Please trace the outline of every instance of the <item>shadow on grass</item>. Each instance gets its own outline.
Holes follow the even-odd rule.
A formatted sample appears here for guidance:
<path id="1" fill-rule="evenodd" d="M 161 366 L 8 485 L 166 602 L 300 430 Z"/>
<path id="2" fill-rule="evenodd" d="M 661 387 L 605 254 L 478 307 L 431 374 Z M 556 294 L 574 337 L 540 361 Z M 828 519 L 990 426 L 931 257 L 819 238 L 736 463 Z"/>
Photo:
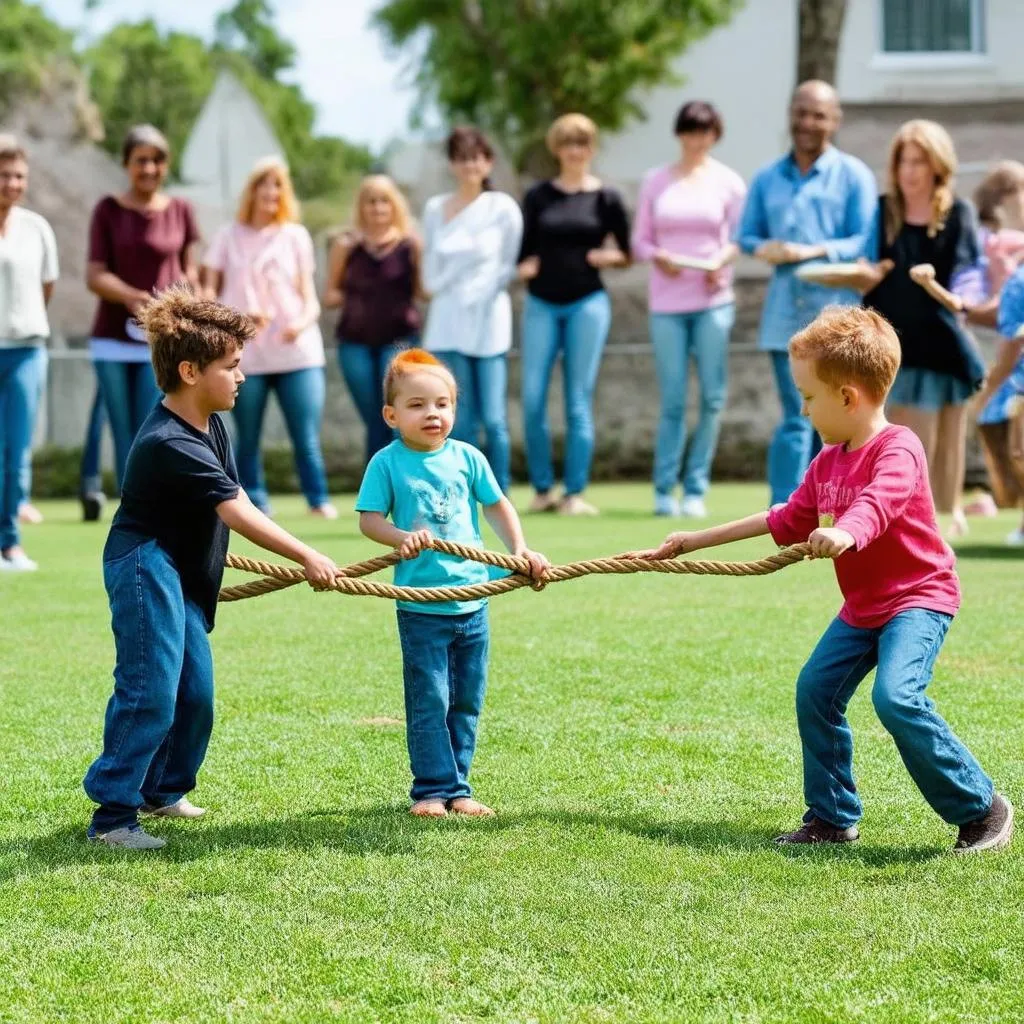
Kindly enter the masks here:
<path id="1" fill-rule="evenodd" d="M 1005 545 L 967 545 L 955 548 L 955 555 L 958 560 L 1024 560 L 1024 547 L 1012 547 Z"/>
<path id="2" fill-rule="evenodd" d="M 729 852 L 763 853 L 774 850 L 770 832 L 731 820 L 688 820 L 658 821 L 640 814 L 605 814 L 594 811 L 536 811 L 502 814 L 487 820 L 448 819 L 442 822 L 418 819 L 407 814 L 404 806 L 380 805 L 365 808 L 319 809 L 286 818 L 216 824 L 213 820 L 194 823 L 158 823 L 152 830 L 171 841 L 163 851 L 144 854 L 107 848 L 85 840 L 85 826 L 62 828 L 46 835 L 0 843 L 0 882 L 19 877 L 43 874 L 72 865 L 137 863 L 153 856 L 163 861 L 185 863 L 235 851 L 270 849 L 293 849 L 299 851 L 333 850 L 347 856 L 404 856 L 419 852 L 423 838 L 442 829 L 472 830 L 489 834 L 518 831 L 539 824 L 572 831 L 581 829 L 618 832 L 654 843 L 672 845 L 710 854 Z M 777 852 L 788 859 L 810 858 L 812 862 L 833 861 L 873 868 L 926 862 L 947 852 L 937 846 L 878 846 L 853 844 L 841 847 L 789 848 Z"/>

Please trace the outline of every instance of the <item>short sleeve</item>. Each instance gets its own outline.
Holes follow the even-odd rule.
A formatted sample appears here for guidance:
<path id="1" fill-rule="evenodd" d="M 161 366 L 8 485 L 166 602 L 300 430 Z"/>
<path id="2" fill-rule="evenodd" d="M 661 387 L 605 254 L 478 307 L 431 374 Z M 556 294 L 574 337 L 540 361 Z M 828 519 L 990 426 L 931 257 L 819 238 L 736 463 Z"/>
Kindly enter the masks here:
<path id="1" fill-rule="evenodd" d="M 727 232 L 729 238 L 734 237 L 738 229 L 747 194 L 747 187 L 742 177 L 738 174 L 730 170 L 726 181 L 725 212 Z"/>
<path id="2" fill-rule="evenodd" d="M 114 246 L 112 226 L 110 220 L 110 204 L 115 201 L 108 197 L 99 202 L 93 211 L 90 223 L 88 258 L 89 262 L 101 263 L 109 269 L 113 269 L 114 259 Z"/>
<path id="3" fill-rule="evenodd" d="M 503 494 L 489 463 L 480 451 L 471 447 L 467 447 L 472 466 L 473 496 L 480 504 L 486 507 L 494 505 L 502 500 Z"/>
<path id="4" fill-rule="evenodd" d="M 222 273 L 226 270 L 228 239 L 228 235 L 233 229 L 233 225 L 226 225 L 218 229 L 203 257 L 203 265 L 215 271 Z"/>
<path id="5" fill-rule="evenodd" d="M 48 222 L 44 219 L 40 221 L 40 226 L 43 254 L 43 260 L 41 270 L 41 279 L 44 284 L 54 283 L 59 277 L 59 263 L 57 241 L 52 228 Z"/>
<path id="6" fill-rule="evenodd" d="M 239 484 L 233 479 L 209 446 L 197 438 L 178 438 L 159 447 L 160 474 L 165 483 L 174 488 L 176 495 L 186 501 L 213 507 L 237 497 L 240 489 Z"/>
<path id="7" fill-rule="evenodd" d="M 602 195 L 603 203 L 603 214 L 604 226 L 607 233 L 612 235 L 622 253 L 629 255 L 631 251 L 630 242 L 630 228 L 628 215 L 622 197 L 617 190 L 610 188 L 605 188 Z"/>
<path id="8" fill-rule="evenodd" d="M 201 237 L 193 206 L 186 201 L 182 201 L 184 208 L 184 217 L 185 235 L 183 249 L 199 241 Z"/>
<path id="9" fill-rule="evenodd" d="M 1008 339 L 1014 338 L 1024 325 L 1024 269 L 1017 271 L 1009 280 L 1004 287 L 1000 297 L 998 316 L 997 329 L 1002 336 Z"/>
<path id="10" fill-rule="evenodd" d="M 356 512 L 375 512 L 386 516 L 392 513 L 394 502 L 394 492 L 387 466 L 386 449 L 374 455 L 366 469 L 358 494 L 355 507 Z"/>
<path id="11" fill-rule="evenodd" d="M 955 245 L 953 276 L 967 269 L 977 265 L 981 257 L 981 250 L 979 245 L 977 220 L 973 206 L 966 202 L 960 200 L 959 230 Z"/>
<path id="12" fill-rule="evenodd" d="M 303 276 L 313 276 L 315 272 L 315 250 L 312 238 L 308 230 L 302 225 L 294 225 L 294 235 L 297 254 L 299 271 Z"/>

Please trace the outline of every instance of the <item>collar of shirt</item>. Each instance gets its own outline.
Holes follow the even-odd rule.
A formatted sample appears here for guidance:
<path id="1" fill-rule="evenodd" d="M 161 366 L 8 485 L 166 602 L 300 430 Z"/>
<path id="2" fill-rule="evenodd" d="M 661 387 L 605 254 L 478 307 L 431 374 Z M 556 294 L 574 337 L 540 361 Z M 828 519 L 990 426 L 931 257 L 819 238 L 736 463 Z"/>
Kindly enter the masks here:
<path id="1" fill-rule="evenodd" d="M 825 150 L 809 168 L 806 172 L 801 172 L 792 150 L 786 156 L 782 168 L 787 177 L 799 179 L 824 173 L 840 160 L 839 151 L 830 143 Z"/>

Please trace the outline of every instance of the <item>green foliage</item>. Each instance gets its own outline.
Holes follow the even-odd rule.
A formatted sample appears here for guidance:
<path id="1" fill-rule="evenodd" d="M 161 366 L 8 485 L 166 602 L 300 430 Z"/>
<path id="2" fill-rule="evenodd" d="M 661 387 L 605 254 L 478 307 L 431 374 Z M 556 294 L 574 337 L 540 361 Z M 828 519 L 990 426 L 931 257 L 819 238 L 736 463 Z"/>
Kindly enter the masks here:
<path id="1" fill-rule="evenodd" d="M 294 68 L 296 52 L 293 44 L 279 35 L 273 25 L 274 10 L 268 0 L 238 0 L 233 7 L 219 14 L 216 19 L 215 28 L 218 45 L 225 50 L 238 52 L 245 56 L 256 73 L 263 79 L 274 79 L 283 71 Z"/>
<path id="2" fill-rule="evenodd" d="M 13 95 L 24 90 L 38 88 L 42 81 L 46 68 L 54 58 L 72 59 L 73 35 L 46 16 L 41 7 L 18 0 L 0 0 L 0 113 L 4 110 Z"/>
<path id="3" fill-rule="evenodd" d="M 729 18 L 743 0 L 446 0 L 385 0 L 372 19 L 392 46 L 408 52 L 422 99 L 419 111 L 434 103 L 447 118 L 471 120 L 499 139 L 519 170 L 525 169 L 540 148 L 545 130 L 555 116 L 572 111 L 584 111 L 604 129 L 618 130 L 631 118 L 644 116 L 636 90 L 673 80 L 672 63 L 686 47 Z"/>

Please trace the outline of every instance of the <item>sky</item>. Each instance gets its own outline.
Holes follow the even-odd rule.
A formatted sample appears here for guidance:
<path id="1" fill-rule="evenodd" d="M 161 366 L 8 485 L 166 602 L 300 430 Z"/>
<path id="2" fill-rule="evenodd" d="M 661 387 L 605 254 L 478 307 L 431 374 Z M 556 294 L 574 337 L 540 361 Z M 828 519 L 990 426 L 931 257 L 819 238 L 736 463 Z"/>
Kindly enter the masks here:
<path id="1" fill-rule="evenodd" d="M 298 53 L 296 79 L 318 110 L 317 130 L 379 149 L 389 140 L 406 132 L 414 95 L 404 84 L 401 60 L 386 53 L 380 34 L 368 27 L 369 16 L 381 0 L 276 0 L 278 30 L 296 46 Z M 102 0 L 99 9 L 86 15 L 83 0 L 39 0 L 50 16 L 69 27 L 86 27 L 91 35 L 99 35 L 116 22 L 150 17 L 163 26 L 211 37 L 216 12 L 229 5 L 227 0 Z"/>

